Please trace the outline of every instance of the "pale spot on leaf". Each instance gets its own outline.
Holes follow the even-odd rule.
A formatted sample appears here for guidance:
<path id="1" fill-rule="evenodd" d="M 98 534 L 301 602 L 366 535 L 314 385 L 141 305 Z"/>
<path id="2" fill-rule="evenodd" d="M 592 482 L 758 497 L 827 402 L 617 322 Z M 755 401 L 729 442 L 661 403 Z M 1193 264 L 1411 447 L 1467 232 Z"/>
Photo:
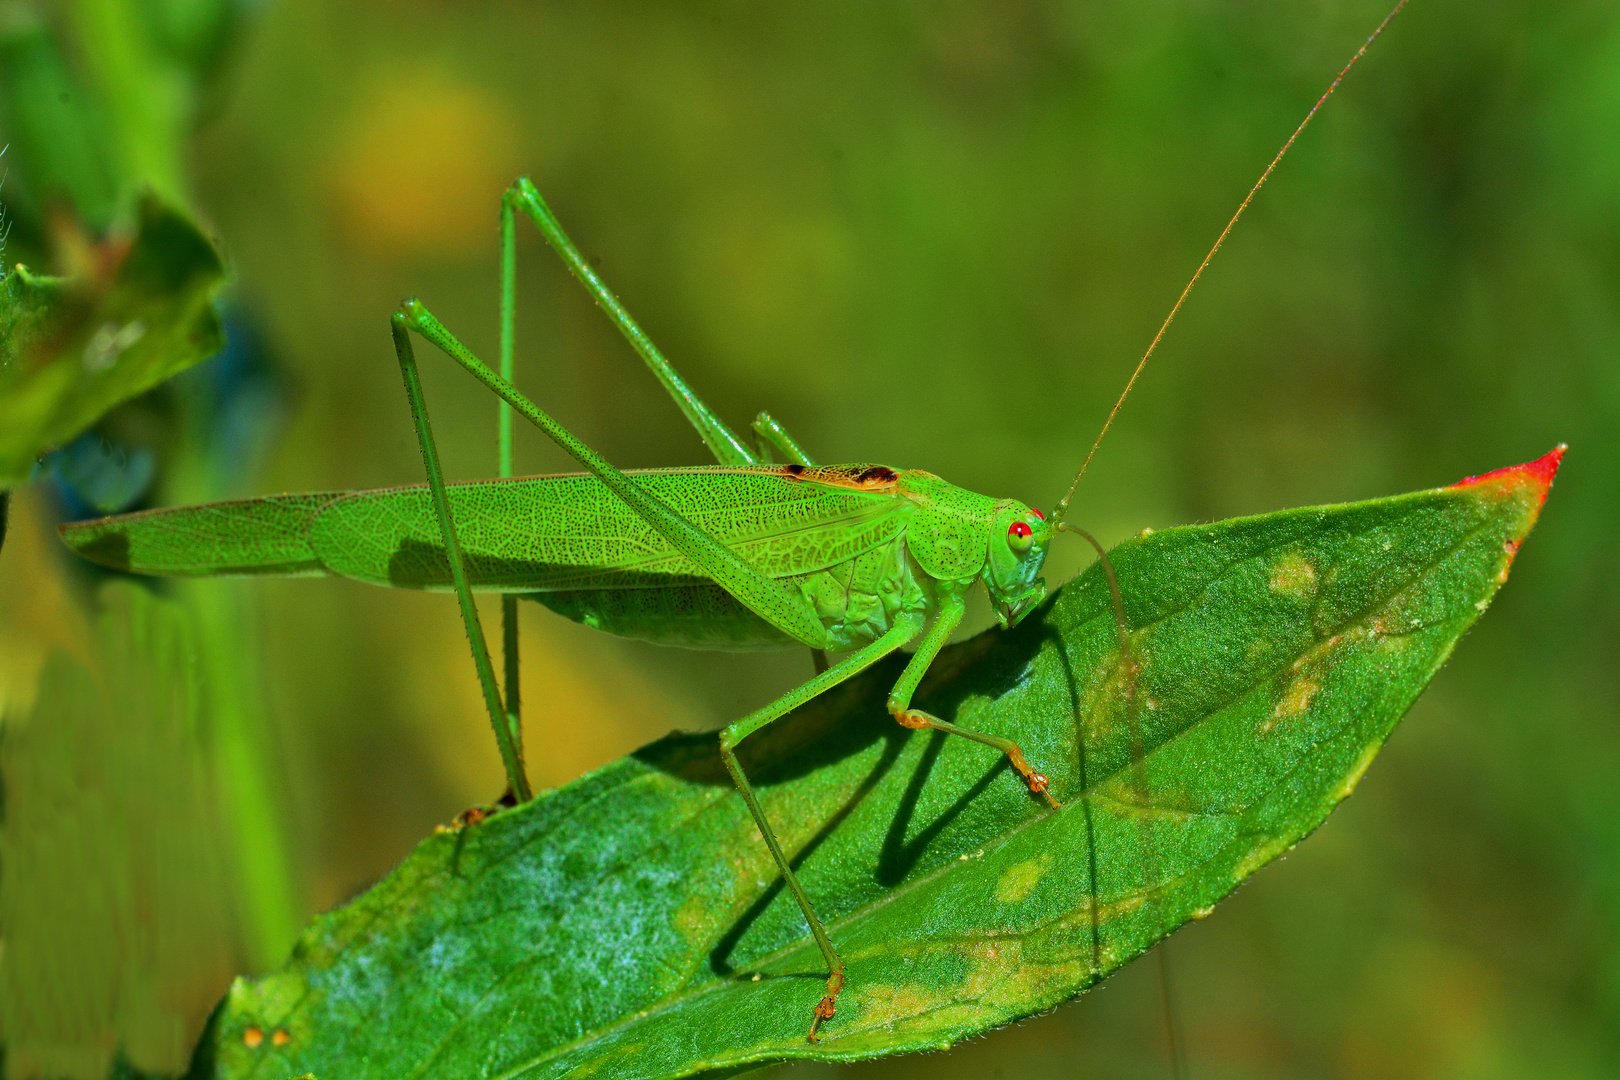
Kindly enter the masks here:
<path id="1" fill-rule="evenodd" d="M 900 986 L 880 983 L 850 988 L 856 992 L 849 995 L 859 1010 L 862 1026 L 880 1024 L 902 1018 L 916 1015 L 936 1004 L 938 999 L 919 986 Z M 840 1000 L 840 1012 L 844 1005 Z"/>
<path id="2" fill-rule="evenodd" d="M 1308 599 L 1315 593 L 1317 579 L 1316 568 L 1297 551 L 1289 551 L 1282 556 L 1273 567 L 1269 584 L 1272 591 L 1300 599 Z"/>
<path id="3" fill-rule="evenodd" d="M 1293 680 L 1273 711 L 1272 723 L 1302 714 L 1308 709 L 1313 698 L 1321 688 L 1318 682 L 1307 676 L 1302 676 Z"/>
<path id="4" fill-rule="evenodd" d="M 997 883 L 994 896 L 1000 902 L 1010 904 L 1020 902 L 1030 894 L 1053 863 L 1050 854 L 1042 854 L 1036 858 L 1017 864 L 1003 873 Z"/>

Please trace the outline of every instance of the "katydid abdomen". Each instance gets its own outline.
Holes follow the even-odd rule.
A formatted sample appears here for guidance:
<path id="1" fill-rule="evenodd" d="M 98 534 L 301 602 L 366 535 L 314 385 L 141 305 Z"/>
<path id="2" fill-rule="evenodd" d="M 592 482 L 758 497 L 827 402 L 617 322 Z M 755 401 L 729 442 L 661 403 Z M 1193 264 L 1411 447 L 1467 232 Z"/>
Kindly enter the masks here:
<path id="1" fill-rule="evenodd" d="M 664 644 L 711 650 L 748 650 L 799 647 L 799 643 L 754 613 L 713 582 L 697 578 L 670 578 L 667 583 L 646 587 L 573 589 L 532 592 L 525 596 L 572 620 L 617 635 Z M 838 564 L 807 574 L 789 577 L 812 606 L 828 631 L 830 651 L 843 652 L 867 645 L 889 631 L 899 613 L 933 614 L 932 591 L 921 585 L 903 533 Z"/>

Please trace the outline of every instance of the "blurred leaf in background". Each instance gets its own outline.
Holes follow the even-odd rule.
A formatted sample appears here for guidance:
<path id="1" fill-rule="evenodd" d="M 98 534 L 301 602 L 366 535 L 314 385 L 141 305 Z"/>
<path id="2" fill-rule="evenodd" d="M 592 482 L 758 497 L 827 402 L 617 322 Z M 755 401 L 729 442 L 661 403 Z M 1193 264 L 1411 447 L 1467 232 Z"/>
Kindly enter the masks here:
<path id="1" fill-rule="evenodd" d="M 7 259 L 27 261 L 0 280 L 0 488 L 38 481 L 9 494 L 13 533 L 0 566 L 0 713 L 4 713 L 5 861 L 0 867 L 0 1031 L 7 1077 L 106 1075 L 113 1060 L 171 1075 L 183 1067 L 205 1015 L 233 972 L 267 967 L 282 956 L 305 915 L 289 846 L 275 739 L 264 708 L 253 599 L 229 590 L 156 594 L 68 565 L 43 534 L 51 521 L 127 508 L 150 499 L 209 499 L 249 482 L 280 419 L 282 392 L 248 304 L 219 298 L 227 270 L 192 208 L 188 143 L 213 93 L 247 7 L 232 0 L 76 0 L 35 4 L 0 1 L 0 138 L 6 150 Z"/>
<path id="2" fill-rule="evenodd" d="M 41 277 L 20 266 L 0 280 L 0 488 L 24 483 L 36 459 L 46 450 L 72 439 L 114 407 L 218 352 L 225 338 L 212 300 L 224 277 L 224 267 L 211 245 L 184 216 L 150 198 L 142 200 L 135 235 L 128 241 L 111 240 L 96 252 L 98 267 L 89 276 L 76 278 Z"/>
<path id="3" fill-rule="evenodd" d="M 7 0 L 0 4 L 0 117 L 16 169 L 6 193 L 24 245 L 36 250 L 73 232 L 97 236 L 127 217 L 139 192 L 150 191 L 171 205 L 185 205 L 189 195 L 185 146 L 202 102 L 232 42 L 243 4 L 235 0 L 66 0 L 43 3 Z"/>

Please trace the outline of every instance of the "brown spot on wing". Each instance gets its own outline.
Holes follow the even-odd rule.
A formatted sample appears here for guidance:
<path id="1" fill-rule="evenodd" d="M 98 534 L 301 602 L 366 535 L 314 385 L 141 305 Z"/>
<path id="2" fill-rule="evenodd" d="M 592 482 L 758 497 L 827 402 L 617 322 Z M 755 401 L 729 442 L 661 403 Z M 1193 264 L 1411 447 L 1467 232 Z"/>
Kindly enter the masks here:
<path id="1" fill-rule="evenodd" d="M 799 480 L 831 486 L 878 493 L 891 493 L 897 490 L 898 472 L 886 466 L 861 463 L 862 464 L 818 466 L 808 467 L 791 463 L 783 467 L 786 475 Z"/>

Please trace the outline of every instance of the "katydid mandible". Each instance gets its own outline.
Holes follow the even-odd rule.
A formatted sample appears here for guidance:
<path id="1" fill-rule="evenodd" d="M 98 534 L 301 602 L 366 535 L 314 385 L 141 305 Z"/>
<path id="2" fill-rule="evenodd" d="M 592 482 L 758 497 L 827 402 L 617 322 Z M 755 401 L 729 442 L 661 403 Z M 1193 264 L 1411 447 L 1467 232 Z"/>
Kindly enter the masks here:
<path id="1" fill-rule="evenodd" d="M 1256 193 L 1315 113 L 1406 1 L 1401 0 L 1345 66 L 1255 183 L 1164 320 L 1064 496 L 1048 515 L 1018 500 L 975 495 L 930 473 L 871 464 L 817 466 L 775 419 L 759 413 L 752 443 L 739 437 L 692 391 L 588 264 L 529 179 L 515 181 L 501 201 L 502 263 L 500 373 L 487 367 L 414 298 L 392 316 L 392 335 L 427 474 L 427 484 L 377 490 L 283 495 L 149 511 L 62 526 L 65 543 L 92 562 L 139 573 L 190 576 L 342 576 L 386 586 L 455 592 L 513 798 L 529 799 L 519 723 L 515 599 L 526 596 L 576 621 L 616 634 L 694 648 L 741 649 L 806 646 L 817 652 L 816 676 L 721 730 L 721 756 L 828 966 L 825 992 L 812 1010 L 808 1038 L 833 1017 L 845 967 L 783 850 L 737 758 L 736 747 L 749 735 L 906 645 L 916 647 L 886 702 L 892 718 L 910 729 L 932 728 L 1001 750 L 1033 795 L 1058 806 L 1047 780 L 1008 738 L 962 728 L 911 706 L 912 697 L 929 666 L 964 617 L 967 591 L 982 584 L 1002 627 L 1013 627 L 1047 595 L 1041 571 L 1050 541 L 1063 528 L 1088 536 L 1064 520 L 1077 486 L 1123 402 L 1192 288 Z M 704 440 L 717 465 L 621 472 L 513 387 L 516 215 L 527 216 L 632 345 Z M 413 353 L 412 334 L 429 341 L 500 397 L 498 480 L 445 483 Z M 511 477 L 511 418 L 514 411 L 539 428 L 587 471 L 576 475 Z M 478 591 L 502 593 L 506 693 L 497 680 L 472 595 Z M 1129 664 L 1129 636 L 1114 587 L 1123 663 Z"/>

